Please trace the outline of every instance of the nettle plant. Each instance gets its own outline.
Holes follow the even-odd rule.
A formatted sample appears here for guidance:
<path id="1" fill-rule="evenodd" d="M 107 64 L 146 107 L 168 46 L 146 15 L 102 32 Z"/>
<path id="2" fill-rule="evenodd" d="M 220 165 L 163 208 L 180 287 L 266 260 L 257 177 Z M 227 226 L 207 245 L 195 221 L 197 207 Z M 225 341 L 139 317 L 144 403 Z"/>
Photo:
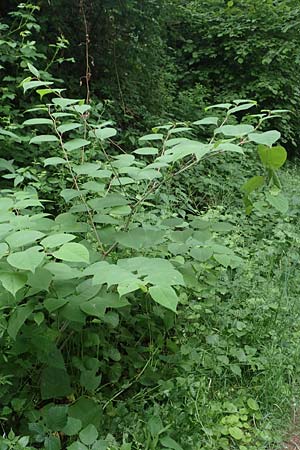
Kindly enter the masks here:
<path id="1" fill-rule="evenodd" d="M 31 186 L 23 190 L 2 189 L 0 201 L 0 278 L 1 306 L 0 333 L 1 356 L 0 393 L 3 420 L 12 426 L 12 417 L 25 415 L 35 441 L 44 443 L 45 448 L 60 448 L 61 442 L 58 432 L 70 437 L 82 434 L 81 442 L 68 448 L 98 448 L 99 405 L 85 394 L 98 394 L 101 388 L 101 374 L 106 374 L 106 382 L 116 383 L 121 376 L 122 368 L 119 362 L 123 356 L 117 348 L 109 347 L 108 333 L 116 334 L 118 327 L 140 308 L 153 309 L 170 326 L 170 315 L 176 312 L 179 303 L 196 302 L 200 295 L 199 280 L 205 271 L 235 269 L 244 261 L 232 249 L 223 245 L 220 235 L 231 230 L 231 225 L 224 222 L 211 222 L 200 216 L 182 217 L 160 204 L 159 190 L 172 179 L 204 159 L 224 156 L 228 151 L 243 155 L 243 148 L 249 144 L 259 144 L 259 154 L 268 174 L 263 182 L 278 184 L 276 171 L 286 158 L 285 149 L 274 145 L 281 135 L 276 131 L 259 132 L 260 125 L 277 113 L 267 112 L 257 116 L 257 124 L 230 124 L 237 112 L 246 111 L 256 104 L 251 101 L 238 100 L 230 104 L 218 104 L 207 109 L 224 111 L 223 120 L 216 116 L 208 116 L 191 124 L 173 123 L 158 127 L 139 139 L 141 146 L 128 155 L 112 140 L 117 132 L 110 122 L 93 123 L 91 106 L 78 99 L 63 98 L 61 91 L 48 82 L 41 81 L 38 69 L 28 64 L 33 76 L 23 82 L 23 90 L 36 89 L 41 98 L 49 96 L 51 100 L 30 110 L 34 116 L 22 124 L 42 130 L 29 141 L 32 145 L 47 146 L 50 156 L 44 160 L 45 167 L 52 167 L 64 174 L 68 186 L 59 193 L 66 203 L 66 210 L 55 217 L 45 212 L 46 204 Z M 212 138 L 203 143 L 193 139 L 198 127 L 212 127 Z M 2 168 L 10 172 L 11 178 L 19 175 L 11 164 L 1 160 Z M 258 184 L 253 178 L 244 189 L 247 198 L 262 180 Z M 133 378 L 143 367 L 134 365 L 125 368 Z M 86 349 L 82 352 L 72 343 L 77 336 Z M 68 399 L 72 406 L 54 404 L 55 399 Z M 32 403 L 28 405 L 28 392 L 34 392 Z M 268 194 L 276 197 L 277 191 Z"/>

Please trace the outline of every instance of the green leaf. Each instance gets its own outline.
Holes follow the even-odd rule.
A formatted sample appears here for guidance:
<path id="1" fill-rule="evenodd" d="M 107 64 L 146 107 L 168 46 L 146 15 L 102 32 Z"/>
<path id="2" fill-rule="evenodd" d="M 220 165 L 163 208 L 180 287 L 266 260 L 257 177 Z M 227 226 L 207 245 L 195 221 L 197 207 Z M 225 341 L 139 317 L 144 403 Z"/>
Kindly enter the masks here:
<path id="1" fill-rule="evenodd" d="M 288 199 L 282 194 L 272 195 L 271 193 L 267 193 L 266 196 L 267 201 L 278 211 L 283 214 L 284 214 L 288 211 L 289 205 Z"/>
<path id="2" fill-rule="evenodd" d="M 43 400 L 59 398 L 65 397 L 71 394 L 72 390 L 71 388 L 69 375 L 67 374 L 66 370 L 53 367 L 47 367 L 42 370 L 41 377 L 41 397 Z"/>
<path id="3" fill-rule="evenodd" d="M 58 437 L 54 435 L 49 435 L 51 436 L 46 436 L 46 437 L 44 441 L 44 450 L 61 450 L 61 443 L 59 437 Z"/>
<path id="4" fill-rule="evenodd" d="M 205 108 L 205 111 L 212 109 L 218 108 L 223 109 L 228 109 L 233 105 L 230 103 L 223 103 L 221 104 L 217 104 L 209 106 Z"/>
<path id="5" fill-rule="evenodd" d="M 133 151 L 133 153 L 141 155 L 154 155 L 158 154 L 158 149 L 154 147 L 141 147 L 143 148 L 139 148 Z"/>
<path id="6" fill-rule="evenodd" d="M 259 145 L 258 148 L 258 152 L 263 165 L 268 168 L 275 169 L 279 169 L 285 162 L 287 158 L 287 153 L 285 149 L 281 146 L 277 146 L 269 148 L 269 147 L 263 145 Z"/>
<path id="7" fill-rule="evenodd" d="M 259 410 L 259 406 L 257 402 L 253 398 L 249 398 L 247 401 L 247 404 L 250 409 L 254 411 L 258 411 Z"/>
<path id="8" fill-rule="evenodd" d="M 250 102 L 252 103 L 248 103 L 237 106 L 229 109 L 227 113 L 228 115 L 233 114 L 237 112 L 247 110 L 255 106 L 258 103 L 255 101 Z"/>
<path id="9" fill-rule="evenodd" d="M 8 324 L 7 331 L 10 337 L 14 340 L 15 340 L 18 333 L 20 329 L 26 320 L 31 314 L 34 308 L 33 304 L 28 304 L 20 306 L 17 306 L 16 310 L 13 312 L 9 319 Z"/>
<path id="10" fill-rule="evenodd" d="M 78 123 L 66 123 L 68 124 L 63 124 L 58 127 L 57 126 L 57 131 L 62 134 L 66 132 L 71 131 L 78 128 L 82 126 L 82 124 Z"/>
<path id="11" fill-rule="evenodd" d="M 47 142 L 59 142 L 59 139 L 54 135 L 39 135 L 34 137 L 30 140 L 29 144 L 41 144 Z"/>
<path id="12" fill-rule="evenodd" d="M 15 296 L 18 291 L 25 286 L 25 285 L 27 281 L 27 276 L 24 274 L 19 273 L 15 272 L 4 272 L 0 273 L 0 280 L 4 288 L 14 296 Z"/>
<path id="13" fill-rule="evenodd" d="M 50 235 L 43 239 L 40 243 L 43 247 L 48 248 L 53 248 L 74 240 L 76 236 L 71 234 L 65 233 L 58 233 L 56 234 Z"/>
<path id="14" fill-rule="evenodd" d="M 64 146 L 65 150 L 69 151 L 73 151 L 81 148 L 90 144 L 90 141 L 87 141 L 86 139 L 76 138 L 78 139 L 73 139 L 64 143 Z"/>
<path id="15" fill-rule="evenodd" d="M 103 320 L 107 308 L 121 308 L 129 305 L 128 301 L 124 299 L 119 298 L 119 296 L 115 294 L 109 294 L 95 297 L 87 302 L 81 304 L 80 309 L 87 315 L 96 317 Z M 112 283 L 117 284 L 115 281 Z"/>
<path id="16" fill-rule="evenodd" d="M 238 124 L 240 125 L 224 125 L 216 129 L 215 128 L 215 133 L 221 133 L 225 135 L 226 136 L 234 137 L 238 137 L 246 135 L 250 133 L 255 129 L 252 125 L 242 124 Z"/>
<path id="17" fill-rule="evenodd" d="M 53 98 L 52 101 L 52 103 L 63 108 L 73 105 L 80 102 L 80 100 L 78 99 L 59 98 L 58 98 Z"/>
<path id="18" fill-rule="evenodd" d="M 175 440 L 168 436 L 166 436 L 160 439 L 160 443 L 165 447 L 169 449 L 176 450 L 183 450 L 183 449 Z"/>
<path id="19" fill-rule="evenodd" d="M 245 438 L 244 431 L 243 433 L 242 429 L 236 426 L 234 427 L 229 427 L 228 429 L 229 433 L 233 438 L 237 440 L 241 440 Z"/>
<path id="20" fill-rule="evenodd" d="M 69 407 L 69 417 L 72 417 L 81 420 L 83 428 L 89 426 L 87 425 L 93 424 L 97 428 L 99 427 L 102 411 L 100 404 L 95 402 L 91 398 L 81 397 L 74 404 Z"/>
<path id="21" fill-rule="evenodd" d="M 78 441 L 73 442 L 71 445 L 70 444 L 67 448 L 67 450 L 88 450 L 88 447 L 87 447 L 82 443 Z"/>
<path id="22" fill-rule="evenodd" d="M 89 252 L 86 247 L 80 244 L 76 243 L 66 243 L 57 251 L 53 253 L 53 256 L 58 259 L 71 262 L 80 262 L 89 263 Z"/>
<path id="23" fill-rule="evenodd" d="M 98 436 L 98 432 L 96 428 L 93 424 L 90 424 L 82 430 L 79 434 L 80 440 L 85 444 L 89 446 L 90 445 L 91 445 L 97 440 Z"/>
<path id="24" fill-rule="evenodd" d="M 7 258 L 7 262 L 12 266 L 18 269 L 24 270 L 28 270 L 34 273 L 35 269 L 41 264 L 44 258 L 44 253 L 40 251 L 42 247 L 33 247 L 23 251 L 10 254 Z"/>
<path id="25" fill-rule="evenodd" d="M 261 176 L 254 176 L 245 183 L 244 184 L 241 189 L 244 192 L 248 195 L 254 191 L 262 187 L 265 181 L 265 177 Z"/>
<path id="26" fill-rule="evenodd" d="M 62 298 L 48 298 L 44 301 L 44 305 L 50 314 L 51 313 L 62 307 L 68 303 L 68 299 Z"/>
<path id="27" fill-rule="evenodd" d="M 98 128 L 95 130 L 95 134 L 98 139 L 103 140 L 110 138 L 116 135 L 117 133 L 117 131 L 113 128 L 108 127 L 106 128 Z"/>
<path id="28" fill-rule="evenodd" d="M 117 233 L 116 237 L 116 241 L 125 247 L 132 248 L 138 250 L 145 248 L 150 248 L 155 246 L 159 243 L 163 242 L 165 233 L 164 231 L 148 230 L 144 229 L 140 227 L 126 232 L 121 232 Z"/>
<path id="29" fill-rule="evenodd" d="M 195 125 L 215 125 L 215 127 L 218 123 L 219 119 L 218 117 L 210 116 L 196 121 L 192 123 Z"/>
<path id="30" fill-rule="evenodd" d="M 216 150 L 221 150 L 224 152 L 233 152 L 241 154 L 244 154 L 244 152 L 242 148 L 239 145 L 228 142 L 223 142 L 225 143 L 220 143 L 216 148 Z"/>
<path id="31" fill-rule="evenodd" d="M 64 428 L 67 423 L 67 413 L 68 409 L 66 405 L 54 405 L 56 406 L 52 406 L 46 411 L 45 418 L 46 426 L 52 431 L 60 431 Z"/>
<path id="32" fill-rule="evenodd" d="M 44 233 L 40 232 L 41 231 L 29 230 L 21 230 L 23 231 L 18 231 L 14 233 L 7 236 L 5 240 L 12 249 L 27 246 L 25 245 L 31 244 L 40 239 L 44 237 Z"/>
<path id="33" fill-rule="evenodd" d="M 40 77 L 40 73 L 39 72 L 31 63 L 27 62 L 27 66 L 29 70 L 34 76 L 38 78 Z"/>
<path id="34" fill-rule="evenodd" d="M 53 125 L 53 121 L 51 119 L 45 118 L 36 118 L 34 119 L 29 119 L 23 122 L 23 125 L 42 125 L 44 124 L 49 125 Z"/>
<path id="35" fill-rule="evenodd" d="M 8 250 L 8 245 L 5 243 L 0 243 L 0 259 L 8 253 L 9 249 Z"/>
<path id="36" fill-rule="evenodd" d="M 44 86 L 49 86 L 53 84 L 53 82 L 49 82 L 35 81 L 27 81 L 29 82 L 24 82 L 22 85 L 24 93 L 25 93 L 30 89 L 39 87 Z"/>
<path id="37" fill-rule="evenodd" d="M 204 247 L 202 248 L 193 248 L 190 253 L 192 257 L 198 261 L 203 262 L 208 261 L 206 260 L 210 259 L 213 254 L 212 248 Z"/>
<path id="38" fill-rule="evenodd" d="M 279 140 L 281 135 L 279 131 L 275 130 L 272 130 L 261 133 L 253 133 L 249 134 L 248 138 L 252 141 L 258 144 L 267 145 L 265 146 L 271 147 L 275 142 Z"/>
<path id="39" fill-rule="evenodd" d="M 159 286 L 153 286 L 149 288 L 149 292 L 153 300 L 165 307 L 175 312 L 176 312 L 177 306 L 179 300 L 175 291 L 171 286 L 165 285 L 161 285 Z"/>
<path id="40" fill-rule="evenodd" d="M 141 137 L 140 136 L 139 141 L 147 141 L 158 140 L 162 140 L 164 136 L 162 135 L 164 134 L 158 133 L 152 133 L 154 134 L 149 134 Z"/>
<path id="41" fill-rule="evenodd" d="M 60 157 L 52 157 L 50 158 L 46 158 L 44 161 L 44 166 L 52 165 L 55 166 L 61 164 L 66 164 L 67 162 L 66 160 Z"/>
<path id="42" fill-rule="evenodd" d="M 14 141 L 19 143 L 21 142 L 21 138 L 19 136 L 12 132 L 4 129 L 0 127 L 0 135 L 8 136 L 9 137 L 14 140 Z"/>
<path id="43" fill-rule="evenodd" d="M 77 435 L 80 430 L 82 427 L 82 425 L 81 420 L 72 417 L 68 417 L 67 422 L 67 423 L 63 429 L 61 430 L 64 434 L 68 436 L 72 436 Z"/>

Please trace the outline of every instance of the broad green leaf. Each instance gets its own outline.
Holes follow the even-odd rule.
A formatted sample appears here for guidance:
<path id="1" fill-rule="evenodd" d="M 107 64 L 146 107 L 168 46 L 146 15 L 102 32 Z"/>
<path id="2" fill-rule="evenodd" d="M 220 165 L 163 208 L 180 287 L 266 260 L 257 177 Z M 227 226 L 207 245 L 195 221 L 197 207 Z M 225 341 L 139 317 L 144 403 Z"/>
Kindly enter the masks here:
<path id="1" fill-rule="evenodd" d="M 79 128 L 83 125 L 79 123 L 66 123 L 68 124 L 63 124 L 57 127 L 57 131 L 62 134 L 66 132 L 71 131 L 75 129 Z"/>
<path id="2" fill-rule="evenodd" d="M 76 189 L 64 189 L 60 192 L 60 196 L 63 197 L 66 202 L 68 202 L 75 198 L 80 197 L 80 196 L 85 194 L 87 192 L 85 191 L 79 191 Z"/>
<path id="3" fill-rule="evenodd" d="M 38 145 L 47 142 L 59 142 L 59 139 L 54 135 L 39 135 L 34 137 L 30 140 L 29 144 L 36 144 Z"/>
<path id="4" fill-rule="evenodd" d="M 283 214 L 284 214 L 288 211 L 289 205 L 288 199 L 284 195 L 280 193 L 276 195 L 272 195 L 271 193 L 267 193 L 266 196 L 267 201 L 278 211 Z"/>
<path id="5" fill-rule="evenodd" d="M 25 322 L 26 320 L 31 314 L 34 308 L 33 304 L 28 304 L 20 306 L 18 306 L 9 318 L 7 331 L 10 337 L 15 340 L 18 333 L 20 329 Z"/>
<path id="6" fill-rule="evenodd" d="M 155 285 L 180 285 L 184 286 L 185 284 L 181 273 L 177 271 L 169 261 L 161 258 L 157 258 L 135 257 L 136 258 L 119 259 L 117 265 L 131 272 L 137 272 L 138 276 L 146 277 L 143 283 L 149 283 Z"/>
<path id="7" fill-rule="evenodd" d="M 91 110 L 91 106 L 86 104 L 81 104 L 83 105 L 75 105 L 74 107 L 75 111 L 82 115 L 86 113 L 86 112 Z"/>
<path id="8" fill-rule="evenodd" d="M 60 259 L 64 261 L 75 262 L 80 262 L 89 263 L 89 252 L 87 248 L 81 244 L 77 243 L 66 243 L 57 251 L 53 253 L 53 256 L 58 259 Z"/>
<path id="9" fill-rule="evenodd" d="M 49 289 L 50 284 L 53 278 L 51 273 L 47 270 L 42 267 L 43 268 L 37 268 L 34 273 L 30 274 L 28 277 L 28 284 L 32 287 L 39 290 L 40 291 L 48 291 Z"/>
<path id="10" fill-rule="evenodd" d="M 49 125 L 53 125 L 53 121 L 51 119 L 47 118 L 36 118 L 34 119 L 29 119 L 23 122 L 23 125 L 42 125 L 44 124 Z"/>
<path id="11" fill-rule="evenodd" d="M 0 170 L 6 170 L 12 173 L 16 172 L 15 171 L 15 169 L 13 165 L 13 160 L 9 161 L 5 159 L 1 158 L 0 159 Z"/>
<path id="12" fill-rule="evenodd" d="M 205 108 L 205 111 L 207 111 L 211 109 L 217 108 L 224 109 L 228 109 L 233 105 L 230 103 L 220 103 L 222 104 L 217 104 L 209 106 Z"/>
<path id="13" fill-rule="evenodd" d="M 210 259 L 213 254 L 213 252 L 211 248 L 206 247 L 202 247 L 200 248 L 193 248 L 190 253 L 191 256 L 198 261 L 203 262 L 208 261 L 206 260 Z"/>
<path id="14" fill-rule="evenodd" d="M 165 155 L 172 155 L 172 161 L 174 162 L 179 160 L 187 156 L 194 154 L 198 160 L 199 160 L 209 152 L 213 147 L 209 144 L 205 144 L 195 141 L 187 141 L 166 150 Z"/>
<path id="15" fill-rule="evenodd" d="M 95 130 L 95 134 L 98 139 L 103 140 L 110 138 L 116 135 L 117 133 L 116 129 L 108 127 L 106 128 L 99 128 Z"/>
<path id="16" fill-rule="evenodd" d="M 44 450 L 61 450 L 61 444 L 60 439 L 58 436 L 54 435 L 48 435 L 50 436 L 46 436 L 44 440 Z"/>
<path id="17" fill-rule="evenodd" d="M 82 443 L 80 441 L 76 441 L 71 444 L 72 445 L 67 446 L 67 450 L 88 450 L 88 447 L 87 447 Z"/>
<path id="18" fill-rule="evenodd" d="M 221 133 L 225 135 L 225 136 L 236 137 L 247 135 L 253 131 L 254 129 L 255 128 L 251 125 L 244 124 L 241 124 L 237 125 L 224 125 L 216 129 L 215 128 L 215 133 Z"/>
<path id="19" fill-rule="evenodd" d="M 258 144 L 267 145 L 265 146 L 271 147 L 275 142 L 279 140 L 281 135 L 279 131 L 275 130 L 272 130 L 261 133 L 253 133 L 249 134 L 248 138 L 252 141 Z"/>
<path id="20" fill-rule="evenodd" d="M 189 127 L 176 127 L 178 128 L 174 128 L 170 129 L 169 134 L 173 134 L 189 131 L 192 129 Z"/>
<path id="21" fill-rule="evenodd" d="M 268 168 L 275 169 L 279 169 L 285 162 L 287 158 L 287 154 L 286 150 L 282 147 L 281 146 L 277 146 L 269 148 L 269 147 L 263 145 L 259 145 L 258 148 L 258 152 L 263 165 Z"/>
<path id="22" fill-rule="evenodd" d="M 8 253 L 9 249 L 7 244 L 5 243 L 0 243 L 0 259 Z"/>
<path id="23" fill-rule="evenodd" d="M 93 284 L 97 284 L 101 285 L 105 283 L 109 286 L 126 282 L 133 282 L 138 279 L 133 273 L 114 264 L 110 264 L 106 261 L 102 261 L 94 264 L 89 267 L 83 271 L 83 275 L 86 276 L 93 275 Z"/>
<path id="24" fill-rule="evenodd" d="M 78 139 L 73 139 L 64 143 L 64 146 L 65 150 L 69 151 L 73 151 L 81 148 L 90 144 L 90 141 L 87 141 L 86 139 L 76 138 Z"/>
<path id="25" fill-rule="evenodd" d="M 52 101 L 52 103 L 63 108 L 73 105 L 80 102 L 81 101 L 77 99 L 59 98 L 53 98 Z"/>
<path id="26" fill-rule="evenodd" d="M 233 152 L 241 154 L 244 154 L 244 152 L 242 148 L 238 145 L 233 143 L 227 142 L 222 142 L 224 143 L 220 143 L 216 148 L 217 151 L 222 150 L 220 151 L 227 152 Z"/>
<path id="27" fill-rule="evenodd" d="M 231 255 L 225 254 L 214 254 L 214 259 L 218 262 L 223 266 L 226 267 L 226 268 L 230 266 L 231 260 Z"/>
<path id="28" fill-rule="evenodd" d="M 98 436 L 98 432 L 96 428 L 93 424 L 90 424 L 82 430 L 79 434 L 80 440 L 85 444 L 89 446 L 90 445 L 91 445 L 97 440 Z"/>
<path id="29" fill-rule="evenodd" d="M 80 397 L 76 402 L 69 407 L 69 417 L 74 417 L 72 418 L 80 419 L 83 427 L 85 427 L 92 424 L 98 429 L 100 422 L 102 411 L 100 405 L 90 398 Z"/>
<path id="30" fill-rule="evenodd" d="M 21 230 L 23 231 L 18 231 L 12 234 L 8 235 L 5 239 L 8 244 L 12 249 L 21 247 L 25 247 L 26 245 L 31 244 L 45 236 L 45 234 L 39 231 L 31 230 Z"/>
<path id="31" fill-rule="evenodd" d="M 70 382 L 70 378 L 65 369 L 58 368 L 50 366 L 43 368 L 41 375 L 40 387 L 41 391 L 41 397 L 43 400 L 61 398 L 66 397 L 72 393 Z"/>
<path id="32" fill-rule="evenodd" d="M 25 285 L 27 281 L 27 276 L 24 274 L 19 273 L 10 271 L 12 272 L 0 272 L 0 280 L 4 288 L 14 296 L 15 296 L 18 291 L 25 286 Z"/>
<path id="33" fill-rule="evenodd" d="M 49 82 L 35 81 L 27 81 L 29 82 L 24 82 L 22 85 L 24 93 L 25 93 L 30 89 L 39 87 L 44 86 L 49 86 L 53 84 L 53 82 Z"/>
<path id="34" fill-rule="evenodd" d="M 165 447 L 168 449 L 177 450 L 183 450 L 183 449 L 175 440 L 168 436 L 167 436 L 160 438 L 160 443 Z"/>
<path id="35" fill-rule="evenodd" d="M 7 258 L 7 262 L 12 266 L 18 269 L 31 271 L 33 274 L 37 267 L 41 264 L 44 259 L 44 253 L 40 251 L 41 247 L 33 247 L 21 252 L 11 253 Z"/>
<path id="36" fill-rule="evenodd" d="M 12 132 L 8 130 L 6 130 L 0 127 L 0 135 L 8 136 L 9 137 L 15 141 L 15 142 L 19 142 L 19 143 L 21 142 L 21 138 L 19 136 Z"/>
<path id="37" fill-rule="evenodd" d="M 215 127 L 218 123 L 219 119 L 218 117 L 210 116 L 196 121 L 192 123 L 195 125 L 215 125 Z"/>
<path id="38" fill-rule="evenodd" d="M 29 70 L 34 76 L 38 78 L 40 77 L 40 73 L 39 72 L 31 63 L 27 62 L 27 66 Z"/>
<path id="39" fill-rule="evenodd" d="M 132 248 L 138 250 L 145 248 L 149 248 L 154 246 L 159 243 L 163 242 L 165 232 L 163 231 L 150 230 L 146 230 L 142 228 L 137 228 L 126 232 L 119 232 L 116 236 L 116 241 L 125 247 Z"/>
<path id="40" fill-rule="evenodd" d="M 40 243 L 43 247 L 48 248 L 53 248 L 74 240 L 76 236 L 66 233 L 58 233 L 45 237 Z"/>
<path id="41" fill-rule="evenodd" d="M 74 164 L 73 168 L 74 172 L 79 175 L 88 175 L 92 176 L 101 168 L 101 164 L 97 163 L 87 163 L 76 166 Z"/>
<path id="42" fill-rule="evenodd" d="M 259 410 L 259 406 L 257 402 L 253 398 L 249 398 L 247 401 L 247 404 L 250 409 L 254 411 L 258 411 Z"/>
<path id="43" fill-rule="evenodd" d="M 164 136 L 162 135 L 164 134 L 158 133 L 152 133 L 154 134 L 149 134 L 141 137 L 140 136 L 139 141 L 147 141 L 158 140 L 162 140 Z"/>
<path id="44" fill-rule="evenodd" d="M 175 312 L 176 312 L 177 306 L 179 300 L 175 291 L 171 286 L 165 285 L 162 285 L 158 286 L 153 286 L 149 288 L 149 293 L 154 301 L 155 301 L 165 307 Z"/>
<path id="45" fill-rule="evenodd" d="M 68 299 L 62 298 L 48 298 L 44 301 L 44 305 L 50 314 L 51 313 L 62 307 L 66 304 L 68 303 Z"/>
<path id="46" fill-rule="evenodd" d="M 241 440 L 245 438 L 245 437 L 244 433 L 242 429 L 236 426 L 232 427 L 229 427 L 228 429 L 229 433 L 233 438 L 237 440 Z"/>
<path id="47" fill-rule="evenodd" d="M 60 431 L 66 426 L 67 422 L 67 412 L 68 410 L 67 405 L 55 405 L 47 409 L 45 416 L 45 420 L 47 428 L 48 428 L 52 431 Z"/>
<path id="48" fill-rule="evenodd" d="M 158 149 L 154 147 L 143 147 L 141 148 L 135 149 L 133 153 L 141 155 L 154 155 L 158 154 Z"/>
<path id="49" fill-rule="evenodd" d="M 50 262 L 44 266 L 44 268 L 53 274 L 55 280 L 69 280 L 80 277 L 81 273 L 78 269 L 69 266 L 69 265 L 62 263 L 54 262 Z"/>
<path id="50" fill-rule="evenodd" d="M 237 112 L 247 110 L 255 106 L 257 103 L 256 101 L 252 101 L 251 103 L 242 104 L 229 109 L 227 113 L 228 115 L 233 114 Z"/>
<path id="51" fill-rule="evenodd" d="M 63 429 L 61 430 L 64 434 L 68 436 L 72 436 L 77 435 L 80 430 L 82 427 L 82 423 L 80 419 L 77 419 L 72 417 L 68 417 L 67 422 L 67 423 Z"/>
<path id="52" fill-rule="evenodd" d="M 262 187 L 265 181 L 265 177 L 261 176 L 254 176 L 245 183 L 244 184 L 241 189 L 244 192 L 248 195 L 254 191 Z"/>
<path id="53" fill-rule="evenodd" d="M 60 157 L 52 157 L 50 158 L 46 158 L 44 161 L 44 166 L 52 165 L 55 166 L 61 164 L 66 164 L 67 162 L 66 160 Z"/>

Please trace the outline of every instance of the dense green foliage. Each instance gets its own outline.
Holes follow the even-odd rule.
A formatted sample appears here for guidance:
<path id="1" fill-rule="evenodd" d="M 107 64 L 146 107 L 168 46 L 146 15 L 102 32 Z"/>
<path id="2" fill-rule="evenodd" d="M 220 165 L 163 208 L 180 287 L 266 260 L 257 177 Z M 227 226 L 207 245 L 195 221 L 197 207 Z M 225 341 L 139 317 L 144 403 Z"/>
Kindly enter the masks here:
<path id="1" fill-rule="evenodd" d="M 298 140 L 296 127 L 298 72 L 296 48 L 298 11 L 293 2 L 217 1 L 198 2 L 175 0 L 80 2 L 55 0 L 38 5 L 6 3 L 6 18 L 1 25 L 0 184 L 0 414 L 1 428 L 0 449 L 90 450 L 259 450 L 276 448 L 282 438 L 283 420 L 289 414 L 299 380 L 299 247 L 299 176 L 296 168 L 283 169 L 288 154 L 282 145 L 292 148 Z M 280 70 L 270 73 L 271 64 L 277 64 Z"/>

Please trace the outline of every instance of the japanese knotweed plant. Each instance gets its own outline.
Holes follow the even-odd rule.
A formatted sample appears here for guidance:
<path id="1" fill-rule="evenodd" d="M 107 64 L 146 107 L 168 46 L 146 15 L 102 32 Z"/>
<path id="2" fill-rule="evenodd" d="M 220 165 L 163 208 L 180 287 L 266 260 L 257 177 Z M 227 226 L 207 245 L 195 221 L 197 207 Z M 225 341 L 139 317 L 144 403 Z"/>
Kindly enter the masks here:
<path id="1" fill-rule="evenodd" d="M 200 276 L 221 267 L 235 269 L 244 261 L 233 249 L 225 246 L 219 236 L 232 229 L 226 222 L 211 222 L 198 215 L 188 219 L 172 211 L 165 211 L 157 201 L 160 188 L 204 159 L 224 156 L 228 151 L 243 155 L 243 148 L 249 144 L 260 144 L 259 152 L 270 176 L 266 180 L 269 184 L 287 155 L 282 147 L 273 146 L 281 135 L 276 131 L 259 132 L 260 125 L 274 114 L 269 112 L 258 116 L 256 125 L 231 123 L 236 112 L 249 110 L 256 103 L 242 100 L 210 107 L 224 111 L 223 120 L 216 116 L 208 116 L 191 124 L 171 123 L 157 127 L 140 139 L 140 147 L 127 154 L 112 140 L 117 132 L 110 122 L 94 124 L 92 108 L 79 99 L 64 98 L 60 90 L 41 80 L 37 69 L 28 65 L 34 77 L 23 81 L 24 92 L 35 88 L 42 99 L 48 96 L 51 100 L 29 111 L 34 116 L 22 124 L 42 131 L 31 138 L 30 143 L 47 149 L 49 156 L 44 161 L 45 168 L 54 167 L 64 175 L 67 187 L 59 193 L 67 205 L 65 211 L 54 216 L 45 211 L 45 203 L 34 189 L 2 189 L 0 200 L 0 340 L 1 349 L 0 360 L 0 395 L 3 420 L 9 420 L 12 414 L 22 415 L 28 408 L 28 392 L 34 392 L 31 410 L 36 408 L 32 428 L 38 442 L 44 442 L 45 448 L 60 448 L 59 431 L 68 436 L 75 436 L 92 424 L 98 427 L 100 420 L 98 403 L 83 395 L 98 392 L 101 388 L 100 370 L 113 380 L 118 380 L 122 368 L 103 367 L 99 351 L 104 328 L 113 333 L 139 306 L 157 304 L 175 313 L 179 302 L 197 301 L 201 290 Z M 94 357 L 82 354 L 82 361 L 78 356 L 78 348 L 68 344 L 77 337 L 89 348 L 95 346 Z M 194 139 L 198 127 L 212 127 L 211 140 L 200 142 Z M 116 348 L 104 348 L 114 362 L 123 357 Z M 1 160 L 1 167 L 14 176 L 15 170 L 11 162 Z M 63 399 L 73 402 L 72 406 L 52 404 L 53 399 Z M 136 379 L 135 366 L 128 367 L 131 376 Z"/>

